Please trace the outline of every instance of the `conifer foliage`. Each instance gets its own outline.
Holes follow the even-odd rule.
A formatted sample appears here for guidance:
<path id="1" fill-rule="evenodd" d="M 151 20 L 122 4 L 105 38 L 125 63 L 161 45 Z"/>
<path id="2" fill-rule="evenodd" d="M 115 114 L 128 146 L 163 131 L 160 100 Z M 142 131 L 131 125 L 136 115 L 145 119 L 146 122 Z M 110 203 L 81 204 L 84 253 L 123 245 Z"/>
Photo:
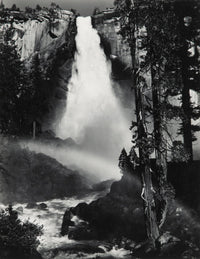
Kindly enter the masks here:
<path id="1" fill-rule="evenodd" d="M 137 121 L 132 123 L 131 130 L 133 130 L 133 148 L 137 148 L 139 152 L 139 164 L 143 186 L 142 195 L 144 202 L 145 212 L 147 227 L 147 235 L 151 244 L 155 247 L 155 241 L 158 237 L 167 216 L 170 201 L 174 196 L 174 188 L 167 183 L 167 162 L 171 154 L 175 162 L 182 161 L 187 162 L 192 160 L 192 128 L 191 124 L 192 114 L 196 114 L 196 119 L 199 118 L 198 105 L 193 109 L 190 100 L 190 96 L 188 82 L 189 71 L 194 70 L 194 63 L 197 67 L 199 65 L 193 61 L 193 66 L 191 67 L 191 59 L 188 59 L 188 37 L 183 29 L 182 21 L 191 21 L 190 17 L 181 16 L 175 3 L 179 1 L 149 0 L 115 0 L 115 6 L 120 15 L 121 33 L 128 42 L 130 46 L 132 56 L 133 74 L 133 87 L 135 94 L 136 117 Z M 158 202 L 160 210 L 155 212 L 155 198 L 152 180 L 152 175 L 156 176 L 158 184 L 157 195 L 160 197 Z M 180 122 L 182 122 L 182 132 L 183 143 L 174 139 L 179 132 L 177 129 Z M 155 154 L 156 166 L 152 172 L 150 160 L 152 154 Z M 187 30 L 191 36 L 191 29 L 188 24 Z M 192 9 L 197 8 L 194 1 Z M 198 30 L 198 25 L 196 25 L 196 33 Z M 196 75 L 195 80 L 198 79 Z M 174 148 L 176 144 L 176 151 Z"/>
<path id="2" fill-rule="evenodd" d="M 0 213 L 0 244 L 1 250 L 0 255 L 3 256 L 3 253 L 4 249 L 9 249 L 9 251 L 15 250 L 27 255 L 27 258 L 33 253 L 39 244 L 38 238 L 42 233 L 42 229 L 43 227 L 38 226 L 32 223 L 27 221 L 22 223 L 21 220 L 19 220 L 17 211 L 13 210 L 12 206 L 9 206 L 9 207 Z"/>
<path id="3" fill-rule="evenodd" d="M 46 107 L 46 100 L 49 94 L 48 90 L 47 81 L 43 74 L 41 67 L 39 58 L 37 53 L 33 56 L 29 66 L 23 60 L 22 62 L 13 41 L 11 40 L 13 32 L 12 29 L 7 30 L 4 42 L 0 43 L 0 118 L 0 132 L 3 134 L 19 136 L 27 136 L 32 134 L 32 125 L 34 121 L 40 121 Z"/>
<path id="4" fill-rule="evenodd" d="M 18 108 L 20 104 L 20 99 L 22 95 L 25 90 L 25 79 L 23 63 L 21 62 L 15 46 L 11 39 L 12 30 L 8 30 L 6 33 L 5 40 L 3 43 L 0 43 L 0 79 L 1 77 L 0 86 L 0 133 L 14 134 L 20 127 L 20 123 L 22 123 L 21 118 L 19 118 L 20 114 L 18 114 Z"/>

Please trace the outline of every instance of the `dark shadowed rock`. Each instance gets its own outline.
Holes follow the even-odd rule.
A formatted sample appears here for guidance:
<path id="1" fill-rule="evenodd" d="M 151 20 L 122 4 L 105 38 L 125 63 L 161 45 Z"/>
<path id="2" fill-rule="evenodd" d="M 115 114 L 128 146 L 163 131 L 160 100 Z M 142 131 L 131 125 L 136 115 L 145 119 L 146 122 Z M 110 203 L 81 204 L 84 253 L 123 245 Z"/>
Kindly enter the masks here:
<path id="1" fill-rule="evenodd" d="M 43 203 L 39 203 L 41 204 L 38 204 L 37 208 L 41 210 L 46 210 L 47 208 L 47 204 Z"/>
<path id="2" fill-rule="evenodd" d="M 68 234 L 69 226 L 73 226 L 74 224 L 75 223 L 71 221 L 72 217 L 72 214 L 70 210 L 67 210 L 64 215 L 63 218 L 61 230 L 61 235 L 63 236 Z"/>
<path id="3" fill-rule="evenodd" d="M 0 193 L 0 202 L 7 203 L 17 202 L 22 203 L 29 203 L 28 208 L 38 207 L 35 202 L 43 201 L 55 198 L 70 197 L 79 194 L 83 194 L 90 189 L 88 182 L 76 171 L 71 170 L 59 163 L 57 160 L 40 153 L 37 154 L 27 149 L 22 149 L 16 144 L 11 147 L 7 152 L 5 162 L 5 172 L 0 170 L 0 180 L 1 184 Z M 43 203 L 39 209 L 45 209 L 46 207 Z"/>
<path id="4" fill-rule="evenodd" d="M 90 228 L 86 223 L 85 225 L 81 224 L 83 225 L 78 226 L 80 225 L 74 227 L 70 227 L 68 231 L 68 235 L 69 239 L 80 240 L 98 240 L 98 235 L 96 230 L 95 232 L 95 229 Z"/>
<path id="5" fill-rule="evenodd" d="M 139 173 L 136 169 L 134 175 L 128 174 L 124 174 L 120 181 L 114 182 L 111 186 L 110 191 L 107 195 L 92 202 L 90 204 L 82 203 L 71 209 L 72 213 L 87 222 L 89 224 L 84 228 L 80 228 L 80 226 L 70 229 L 70 237 L 74 239 L 93 239 L 106 240 L 114 238 L 120 239 L 124 237 L 128 238 L 136 242 L 140 242 L 146 239 L 146 233 L 145 229 L 143 201 L 141 197 L 141 191 L 142 187 L 140 182 Z M 195 247 L 194 245 L 199 243 L 200 237 L 199 216 L 191 209 L 183 207 L 180 202 L 175 199 L 175 200 L 171 202 L 168 215 L 162 230 L 165 233 L 160 238 L 166 241 L 160 245 L 160 254 L 170 259 L 173 254 L 181 258 L 182 254 L 186 253 L 195 255 L 199 253 L 196 248 L 191 248 L 188 244 Z M 140 247 L 137 252 L 142 256 L 146 255 L 150 256 L 154 255 L 154 251 L 152 251 L 148 244 L 146 244 Z M 169 166 L 169 175 L 173 173 L 173 168 L 171 163 Z M 195 163 L 190 168 L 185 166 L 185 170 L 194 170 Z M 182 165 L 175 165 L 174 169 L 182 168 Z M 169 231 L 170 235 L 166 235 Z"/>
<path id="6" fill-rule="evenodd" d="M 141 186 L 137 178 L 127 174 L 126 176 L 123 176 L 121 180 L 112 184 L 110 192 L 106 196 L 94 201 L 89 204 L 83 203 L 78 204 L 75 208 L 71 208 L 72 213 L 82 219 L 89 223 L 85 227 L 81 226 L 77 226 L 74 228 L 70 229 L 69 237 L 79 240 L 82 239 L 101 239 L 126 236 L 124 237 L 135 239 L 136 241 L 141 240 L 145 237 L 145 231 L 142 200 L 140 197 Z"/>
<path id="7" fill-rule="evenodd" d="M 28 253 L 29 252 L 24 252 L 23 249 L 15 248 L 11 247 L 13 248 L 6 247 L 6 248 L 1 247 L 0 254 L 0 258 L 3 259 L 43 259 L 39 252 L 33 249 L 32 251 Z"/>
<path id="8" fill-rule="evenodd" d="M 56 147 L 54 146 L 62 148 L 71 147 L 78 147 L 78 145 L 72 138 L 68 138 L 64 140 L 57 137 L 56 137 L 54 133 L 50 131 L 48 131 L 41 133 L 37 138 L 38 142 L 44 144 L 54 147 Z"/>
<path id="9" fill-rule="evenodd" d="M 28 203 L 26 207 L 28 209 L 30 209 L 37 208 L 37 204 L 35 203 Z"/>
<path id="10" fill-rule="evenodd" d="M 43 139 L 49 139 L 50 140 L 55 139 L 55 133 L 51 130 L 47 130 L 39 134 L 38 138 Z"/>
<path id="11" fill-rule="evenodd" d="M 107 180 L 99 183 L 92 186 L 93 191 L 100 192 L 104 191 L 108 191 L 109 190 L 111 186 L 114 181 L 114 179 L 109 179 L 111 180 Z"/>

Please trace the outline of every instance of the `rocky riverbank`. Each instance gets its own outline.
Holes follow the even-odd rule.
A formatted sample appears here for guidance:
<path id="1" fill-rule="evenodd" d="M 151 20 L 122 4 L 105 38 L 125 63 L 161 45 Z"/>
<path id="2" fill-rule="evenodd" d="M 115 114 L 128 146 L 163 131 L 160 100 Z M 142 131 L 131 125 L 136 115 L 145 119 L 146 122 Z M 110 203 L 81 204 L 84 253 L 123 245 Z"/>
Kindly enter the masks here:
<path id="1" fill-rule="evenodd" d="M 119 248 L 125 248 L 132 251 L 132 255 L 142 258 L 148 257 L 153 258 L 170 258 L 175 255 L 177 259 L 187 255 L 197 259 L 200 254 L 200 237 L 199 233 L 200 227 L 200 222 L 199 217 L 196 211 L 183 205 L 183 203 L 177 198 L 171 202 L 168 215 L 159 237 L 158 241 L 158 249 L 156 252 L 151 250 L 151 248 L 146 240 L 145 223 L 143 213 L 143 205 L 141 197 L 141 186 L 137 169 L 133 175 L 129 174 L 124 174 L 120 181 L 113 183 L 109 193 L 105 196 L 94 201 L 89 204 L 81 203 L 67 210 L 63 218 L 61 233 L 63 235 L 67 234 L 70 239 L 81 240 L 99 240 L 117 244 Z M 169 166 L 170 172 L 170 176 L 174 171 L 175 166 L 177 170 L 178 165 L 170 164 Z M 191 257 L 183 257 L 186 258 L 193 258 Z"/>

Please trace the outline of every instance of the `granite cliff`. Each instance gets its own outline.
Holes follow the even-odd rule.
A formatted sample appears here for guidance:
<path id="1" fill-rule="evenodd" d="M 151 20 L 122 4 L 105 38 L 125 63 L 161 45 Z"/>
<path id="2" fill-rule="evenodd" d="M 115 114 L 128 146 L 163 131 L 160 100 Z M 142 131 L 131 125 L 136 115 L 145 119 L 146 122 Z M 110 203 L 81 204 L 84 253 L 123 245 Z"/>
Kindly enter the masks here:
<path id="1" fill-rule="evenodd" d="M 120 23 L 119 19 L 115 13 L 112 13 L 111 9 L 111 13 L 107 14 L 102 13 L 102 14 L 96 15 L 92 17 L 94 27 L 98 32 L 101 39 L 101 44 L 107 57 L 112 63 L 112 78 L 116 84 L 114 89 L 116 93 L 123 105 L 128 108 L 133 108 L 133 91 L 131 90 L 132 86 L 132 77 L 131 73 L 132 69 L 132 62 L 131 51 L 128 42 L 124 39 L 120 33 Z M 99 18 L 103 14 L 104 16 Z"/>
<path id="2" fill-rule="evenodd" d="M 57 123 L 56 118 L 59 118 L 66 102 L 62 101 L 66 99 L 67 85 L 68 81 L 71 76 L 72 65 L 75 49 L 76 21 L 76 17 L 72 12 L 58 9 L 52 18 L 49 12 L 43 10 L 37 13 L 31 15 L 21 12 L 11 12 L 3 19 L 1 19 L 0 40 L 2 40 L 5 33 L 9 28 L 12 35 L 12 39 L 16 46 L 21 59 L 26 65 L 29 70 L 36 55 L 38 57 L 43 75 L 46 81 L 46 88 L 48 88 L 48 96 L 44 99 L 45 107 L 41 117 L 36 119 L 40 125 L 42 131 L 53 129 L 53 123 Z"/>

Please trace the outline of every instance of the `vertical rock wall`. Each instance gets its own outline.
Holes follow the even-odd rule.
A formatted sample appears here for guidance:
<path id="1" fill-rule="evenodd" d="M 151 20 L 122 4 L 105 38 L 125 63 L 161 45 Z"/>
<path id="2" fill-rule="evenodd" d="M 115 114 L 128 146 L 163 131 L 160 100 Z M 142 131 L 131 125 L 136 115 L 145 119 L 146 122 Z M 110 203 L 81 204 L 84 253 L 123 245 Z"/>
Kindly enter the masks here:
<path id="1" fill-rule="evenodd" d="M 131 55 L 130 48 L 127 42 L 122 37 L 119 33 L 120 28 L 120 24 L 118 18 L 111 18 L 113 19 L 105 20 L 101 23 L 97 23 L 96 22 L 95 27 L 101 36 L 105 37 L 109 41 L 111 48 L 111 55 L 118 57 L 122 63 L 124 63 L 126 66 L 131 67 L 132 65 Z"/>
<path id="2" fill-rule="evenodd" d="M 59 39 L 68 29 L 69 23 L 71 19 L 75 16 L 70 12 L 65 10 L 60 10 L 58 14 L 56 19 L 52 20 L 52 18 L 47 14 L 39 14 L 36 16 L 27 20 L 26 19 L 16 20 L 15 18 L 13 22 L 3 24 L 1 30 L 5 30 L 12 26 L 14 30 L 13 38 L 23 61 L 28 58 L 35 52 L 38 51 L 42 51 L 46 49 L 51 43 Z"/>

